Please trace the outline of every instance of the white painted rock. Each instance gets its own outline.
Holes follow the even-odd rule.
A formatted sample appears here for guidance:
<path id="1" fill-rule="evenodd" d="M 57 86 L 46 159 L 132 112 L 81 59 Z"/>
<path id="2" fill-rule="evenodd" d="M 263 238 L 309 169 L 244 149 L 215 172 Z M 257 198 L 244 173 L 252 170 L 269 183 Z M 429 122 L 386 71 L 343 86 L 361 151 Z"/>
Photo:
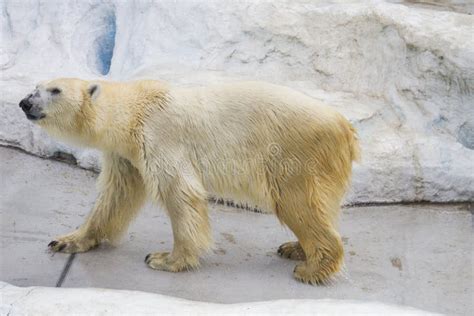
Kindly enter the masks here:
<path id="1" fill-rule="evenodd" d="M 307 299 L 297 300 L 281 300 L 232 304 L 221 304 L 193 301 L 157 294 L 135 291 L 114 290 L 91 288 L 80 288 L 16 287 L 0 281 L 0 314 L 13 316 L 34 315 L 181 315 L 370 315 L 409 315 L 413 316 L 424 315 L 438 315 L 408 307 L 396 306 L 373 302 L 328 299 L 314 300 Z"/>
<path id="2" fill-rule="evenodd" d="M 347 197 L 347 202 L 446 201 L 468 201 L 474 197 L 474 47 L 474 17 L 465 13 L 472 9 L 466 1 L 460 13 L 376 1 L 322 1 L 288 0 L 257 2 L 227 1 L 224 5 L 217 1 L 75 1 L 4 1 L 0 3 L 2 7 L 0 54 L 1 79 L 0 120 L 0 143 L 17 147 L 42 156 L 53 156 L 59 151 L 73 154 L 81 167 L 98 168 L 97 152 L 73 148 L 52 140 L 26 120 L 18 107 L 19 100 L 41 80 L 61 76 L 123 80 L 139 78 L 160 78 L 176 84 L 198 84 L 243 78 L 258 79 L 288 85 L 335 106 L 350 119 L 359 130 L 363 148 L 363 162 L 356 166 L 353 189 Z"/>

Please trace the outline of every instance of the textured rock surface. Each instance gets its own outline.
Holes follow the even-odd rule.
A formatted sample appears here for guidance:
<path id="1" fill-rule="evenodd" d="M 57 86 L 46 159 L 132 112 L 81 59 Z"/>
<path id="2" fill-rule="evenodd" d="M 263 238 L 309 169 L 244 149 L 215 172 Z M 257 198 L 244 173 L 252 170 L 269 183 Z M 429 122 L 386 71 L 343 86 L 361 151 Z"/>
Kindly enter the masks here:
<path id="1" fill-rule="evenodd" d="M 467 2 L 459 1 L 459 6 L 447 6 L 448 10 L 431 10 L 428 5 L 415 6 L 377 1 L 360 3 L 355 1 L 272 1 L 258 3 L 230 1 L 224 3 L 216 1 L 99 1 L 79 2 L 43 1 L 2 1 L 0 50 L 1 88 L 0 143 L 22 148 L 42 156 L 51 156 L 60 151 L 73 154 L 81 166 L 92 169 L 98 167 L 97 152 L 73 148 L 54 142 L 24 118 L 17 105 L 20 99 L 40 80 L 61 76 L 123 80 L 139 78 L 159 78 L 178 84 L 198 84 L 243 78 L 259 79 L 288 85 L 335 106 L 351 120 L 358 129 L 363 147 L 363 162 L 355 167 L 354 189 L 347 197 L 348 203 L 428 200 L 433 201 L 467 201 L 474 196 L 474 43 L 474 17 L 468 14 L 472 9 Z"/>

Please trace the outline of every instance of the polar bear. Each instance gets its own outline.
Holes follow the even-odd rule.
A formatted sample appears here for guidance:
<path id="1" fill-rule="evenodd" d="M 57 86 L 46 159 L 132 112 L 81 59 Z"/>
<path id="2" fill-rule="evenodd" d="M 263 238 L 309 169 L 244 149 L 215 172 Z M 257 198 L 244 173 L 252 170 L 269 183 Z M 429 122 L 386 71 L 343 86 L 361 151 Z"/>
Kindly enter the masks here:
<path id="1" fill-rule="evenodd" d="M 98 180 L 100 192 L 94 207 L 85 223 L 72 233 L 57 238 L 48 245 L 53 251 L 74 253 L 87 251 L 105 240 L 114 241 L 122 234 L 147 198 L 163 205 L 171 219 L 174 241 L 173 251 L 151 253 L 146 256 L 146 264 L 154 269 L 176 272 L 199 266 L 199 256 L 212 245 L 207 200 L 211 196 L 230 198 L 237 201 L 247 201 L 275 214 L 281 222 L 293 231 L 298 240 L 281 245 L 277 252 L 283 257 L 302 261 L 294 269 L 295 278 L 306 283 L 317 284 L 325 282 L 341 269 L 343 262 L 343 246 L 336 228 L 341 200 L 349 184 L 353 161 L 359 158 L 359 146 L 355 130 L 345 118 L 333 109 L 303 94 L 286 87 L 260 82 L 243 82 L 187 88 L 174 87 L 161 81 L 145 80 L 123 83 L 64 78 L 39 84 L 34 91 L 21 101 L 20 105 L 27 118 L 54 136 L 82 145 L 97 148 L 103 152 L 102 170 Z"/>

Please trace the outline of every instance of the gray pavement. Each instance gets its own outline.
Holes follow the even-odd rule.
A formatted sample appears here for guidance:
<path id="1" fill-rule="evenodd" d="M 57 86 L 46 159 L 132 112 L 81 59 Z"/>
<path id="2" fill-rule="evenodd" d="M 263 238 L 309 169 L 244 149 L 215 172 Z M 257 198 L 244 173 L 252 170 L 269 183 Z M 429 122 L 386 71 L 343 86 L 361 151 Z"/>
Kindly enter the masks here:
<path id="1" fill-rule="evenodd" d="M 63 273 L 62 287 L 94 287 L 145 291 L 202 301 L 225 303 L 297 298 L 313 298 L 358 299 L 405 305 L 436 312 L 466 315 L 473 315 L 473 216 L 469 205 L 398 205 L 344 208 L 340 226 L 346 251 L 346 272 L 330 286 L 309 286 L 297 282 L 291 277 L 295 262 L 277 257 L 276 250 L 281 243 L 294 239 L 291 232 L 281 226 L 273 215 L 255 213 L 214 204 L 210 209 L 216 248 L 203 259 L 201 268 L 196 271 L 175 274 L 148 269 L 143 261 L 146 253 L 170 249 L 172 245 L 170 223 L 163 211 L 150 205 L 144 209 L 117 247 L 104 245 L 92 251 L 72 257 L 66 254 L 52 254 L 47 251 L 47 244 L 53 237 L 70 231 L 80 224 L 91 208 L 96 195 L 95 184 L 96 174 L 67 164 L 34 157 L 12 149 L 0 147 L 0 216 L 1 221 L 0 264 L 0 280 L 19 286 L 55 286 Z M 71 267 L 64 274 L 68 259 Z"/>

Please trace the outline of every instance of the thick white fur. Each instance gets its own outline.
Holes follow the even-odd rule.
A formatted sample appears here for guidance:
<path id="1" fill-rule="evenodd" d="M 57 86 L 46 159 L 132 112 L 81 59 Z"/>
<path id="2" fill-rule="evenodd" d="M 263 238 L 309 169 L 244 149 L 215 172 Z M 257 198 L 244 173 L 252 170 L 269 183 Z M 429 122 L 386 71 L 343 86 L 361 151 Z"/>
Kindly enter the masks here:
<path id="1" fill-rule="evenodd" d="M 305 282 L 314 283 L 324 282 L 340 269 L 343 261 L 342 243 L 335 226 L 339 212 L 339 206 L 350 180 L 352 161 L 359 157 L 359 149 L 355 131 L 346 119 L 331 108 L 303 94 L 285 87 L 259 82 L 246 82 L 190 88 L 175 88 L 158 81 L 139 81 L 127 83 L 91 82 L 74 79 L 58 79 L 42 85 L 49 88 L 55 86 L 61 88 L 61 95 L 43 107 L 46 117 L 37 123 L 54 135 L 100 149 L 104 152 L 103 170 L 99 181 L 101 193 L 88 221 L 76 232 L 58 239 L 51 248 L 69 252 L 86 251 L 105 239 L 113 240 L 124 230 L 147 196 L 163 205 L 171 218 L 175 243 L 172 253 L 157 253 L 147 256 L 148 265 L 156 269 L 179 271 L 197 266 L 200 254 L 211 246 L 211 236 L 207 212 L 207 199 L 210 195 L 250 202 L 272 212 L 295 233 L 299 241 L 282 245 L 279 250 L 281 256 L 306 260 L 295 268 L 295 277 Z M 93 95 L 89 93 L 93 84 L 98 86 Z"/>

